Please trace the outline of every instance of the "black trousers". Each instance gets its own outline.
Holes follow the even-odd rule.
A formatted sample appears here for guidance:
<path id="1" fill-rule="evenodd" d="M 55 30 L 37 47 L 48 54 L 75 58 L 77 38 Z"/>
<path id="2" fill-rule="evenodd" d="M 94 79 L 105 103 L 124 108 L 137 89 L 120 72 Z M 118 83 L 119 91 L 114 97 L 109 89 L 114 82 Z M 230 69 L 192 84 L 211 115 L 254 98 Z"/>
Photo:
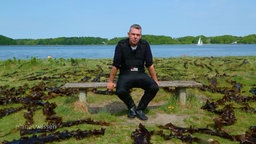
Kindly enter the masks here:
<path id="1" fill-rule="evenodd" d="M 129 110 L 132 107 L 136 106 L 130 94 L 130 89 L 135 88 L 142 88 L 144 91 L 144 93 L 138 105 L 137 110 L 142 110 L 146 109 L 146 108 L 149 103 L 156 95 L 159 89 L 158 85 L 157 84 L 149 75 L 144 72 L 127 72 L 119 74 L 119 76 L 116 87 L 116 93 L 121 100 L 125 103 Z"/>

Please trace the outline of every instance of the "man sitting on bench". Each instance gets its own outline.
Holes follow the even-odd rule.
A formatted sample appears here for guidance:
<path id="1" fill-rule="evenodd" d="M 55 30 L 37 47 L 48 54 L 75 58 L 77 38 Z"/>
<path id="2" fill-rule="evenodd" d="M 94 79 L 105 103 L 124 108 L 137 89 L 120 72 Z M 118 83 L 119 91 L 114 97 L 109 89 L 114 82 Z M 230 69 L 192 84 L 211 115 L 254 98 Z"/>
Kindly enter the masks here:
<path id="1" fill-rule="evenodd" d="M 144 112 L 143 112 L 147 107 L 149 103 L 155 96 L 159 90 L 157 77 L 155 71 L 153 64 L 153 58 L 150 47 L 149 43 L 146 41 L 141 39 L 141 34 L 142 30 L 141 26 L 137 24 L 133 24 L 130 28 L 128 34 L 128 38 L 120 41 L 117 43 L 115 50 L 112 67 L 107 85 L 108 90 L 113 90 L 115 86 L 114 79 L 116 74 L 118 70 L 120 70 L 118 80 L 117 79 L 116 92 L 117 96 L 125 103 L 128 109 L 128 117 L 133 118 L 137 117 L 142 120 L 146 120 L 148 119 Z M 144 94 L 141 98 L 137 108 L 130 94 L 130 88 L 137 88 L 141 88 L 144 90 Z M 145 67 L 147 68 L 151 77 L 145 73 Z"/>

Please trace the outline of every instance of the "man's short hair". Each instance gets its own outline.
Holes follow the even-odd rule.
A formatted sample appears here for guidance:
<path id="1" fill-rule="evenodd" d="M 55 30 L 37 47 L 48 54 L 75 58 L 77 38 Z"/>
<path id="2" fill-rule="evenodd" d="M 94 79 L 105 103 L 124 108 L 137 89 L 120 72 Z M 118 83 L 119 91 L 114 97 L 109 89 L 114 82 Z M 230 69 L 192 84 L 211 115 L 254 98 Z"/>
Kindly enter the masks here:
<path id="1" fill-rule="evenodd" d="M 142 29 L 140 25 L 138 24 L 134 24 L 130 26 L 130 30 L 131 28 L 140 29 L 141 30 Z"/>

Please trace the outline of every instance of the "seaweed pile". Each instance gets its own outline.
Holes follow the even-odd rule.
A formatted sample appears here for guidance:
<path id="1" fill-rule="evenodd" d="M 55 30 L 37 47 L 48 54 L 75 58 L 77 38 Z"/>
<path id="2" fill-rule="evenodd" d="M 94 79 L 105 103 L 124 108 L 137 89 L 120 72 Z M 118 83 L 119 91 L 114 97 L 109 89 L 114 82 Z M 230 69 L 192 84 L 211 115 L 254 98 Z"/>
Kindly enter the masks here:
<path id="1" fill-rule="evenodd" d="M 34 135 L 30 137 L 22 137 L 21 139 L 12 141 L 11 142 L 5 141 L 4 140 L 3 144 L 40 144 L 49 143 L 51 142 L 65 140 L 71 138 L 75 138 L 76 140 L 80 140 L 86 137 L 92 136 L 93 135 L 95 136 L 100 135 L 104 135 L 105 129 L 101 128 L 103 129 L 97 130 L 80 130 L 80 129 L 73 131 L 66 131 L 51 133 L 47 135 L 48 134 L 44 134 L 37 136 L 38 135 Z"/>
<path id="2" fill-rule="evenodd" d="M 256 95 L 250 96 L 245 96 L 241 95 L 241 89 L 242 85 L 234 81 L 229 81 L 232 86 L 231 88 L 224 87 L 224 88 L 217 86 L 217 79 L 218 78 L 214 77 L 208 81 L 210 81 L 210 85 L 203 85 L 200 89 L 203 91 L 209 91 L 213 93 L 220 93 L 224 95 L 222 98 L 212 102 L 208 99 L 205 104 L 200 108 L 208 111 L 213 113 L 219 115 L 219 116 L 213 119 L 213 128 L 211 129 L 207 127 L 203 128 L 194 128 L 191 126 L 187 128 L 181 127 L 176 126 L 171 123 L 169 123 L 163 126 L 159 126 L 159 128 L 165 129 L 170 131 L 170 133 L 165 135 L 163 131 L 158 131 L 157 134 L 161 136 L 166 140 L 170 140 L 173 138 L 179 139 L 184 142 L 189 143 L 194 143 L 192 142 L 201 143 L 205 141 L 205 140 L 195 137 L 191 134 L 198 133 L 206 134 L 216 136 L 233 141 L 241 142 L 239 143 L 244 144 L 256 144 L 256 126 L 251 126 L 247 131 L 240 135 L 231 135 L 224 131 L 224 126 L 229 126 L 234 124 L 237 120 L 235 114 L 234 109 L 238 109 L 250 113 L 255 113 L 256 111 L 253 107 L 250 107 L 249 102 L 256 102 Z M 232 105 L 236 102 L 236 105 L 241 105 L 235 107 Z M 249 91 L 251 92 L 256 88 L 253 88 Z M 221 110 L 220 107 L 224 107 Z M 216 140 L 215 143 L 219 143 Z"/>
<path id="3" fill-rule="evenodd" d="M 6 106 L 6 108 L 0 109 L 0 119 L 7 116 L 24 110 L 23 116 L 25 120 L 24 124 L 5 134 L 1 134 L 1 138 L 14 132 L 19 131 L 21 138 L 18 140 L 9 141 L 4 141 L 4 143 L 45 143 L 54 141 L 58 141 L 74 137 L 77 139 L 81 139 L 88 136 L 93 135 L 104 135 L 105 128 L 90 130 L 83 130 L 79 129 L 72 131 L 59 131 L 59 128 L 69 127 L 82 124 L 89 124 L 103 126 L 108 126 L 109 123 L 102 121 L 95 121 L 89 118 L 74 121 L 70 121 L 64 122 L 62 117 L 58 116 L 54 110 L 58 106 L 54 103 L 50 103 L 48 100 L 61 96 L 69 96 L 78 94 L 78 89 L 62 89 L 61 86 L 56 86 L 58 84 L 55 83 L 61 83 L 69 81 L 71 77 L 78 77 L 86 75 L 75 69 L 78 65 L 77 61 L 71 58 L 71 62 L 74 69 L 63 72 L 59 74 L 53 73 L 53 75 L 46 75 L 52 72 L 47 68 L 43 71 L 49 71 L 47 72 L 39 72 L 22 74 L 20 68 L 29 63 L 26 63 L 21 65 L 13 72 L 2 75 L 4 77 L 18 77 L 21 75 L 20 81 L 24 81 L 36 83 L 34 86 L 30 87 L 26 84 L 23 85 L 16 88 L 8 85 L 0 86 L 0 105 Z M 106 74 L 103 74 L 103 69 L 99 66 L 95 66 L 98 68 L 95 70 L 87 70 L 89 74 L 96 73 L 95 79 L 90 76 L 86 76 L 79 81 L 88 81 L 99 82 L 103 76 L 107 77 Z M 43 115 L 45 116 L 45 121 L 47 124 L 39 127 L 33 128 L 33 124 L 35 123 L 33 118 L 36 111 L 41 110 Z M 115 93 L 114 92 L 106 90 L 105 91 L 94 89 L 91 91 L 97 94 L 111 95 Z M 32 59 L 30 63 L 36 63 L 38 59 Z M 16 107 L 9 107 L 13 104 L 17 104 Z M 49 87 L 48 85 L 55 85 L 54 87 Z M 55 68 L 51 71 L 57 71 Z"/>
<path id="4" fill-rule="evenodd" d="M 42 82 L 37 85 L 30 88 L 26 85 L 18 87 L 17 89 L 12 87 L 13 88 L 9 88 L 5 86 L 4 87 L 0 87 L 0 105 L 17 104 L 22 104 L 22 106 L 15 108 L 9 107 L 11 108 L 7 108 L 0 110 L 0 118 L 19 111 L 23 109 L 27 109 L 28 112 L 25 114 L 26 119 L 30 119 L 31 116 L 32 118 L 33 113 L 37 108 L 39 106 L 44 106 L 45 102 L 44 101 L 55 97 L 56 96 L 60 96 L 73 95 L 77 93 L 77 90 L 67 89 L 56 88 L 53 90 L 48 90 L 46 89 L 50 89 L 46 87 L 45 83 Z M 26 91 L 30 91 L 27 94 Z"/>
<path id="5" fill-rule="evenodd" d="M 190 62 L 188 60 L 184 62 L 184 68 L 188 70 L 192 67 L 196 67 L 204 71 L 208 71 L 203 75 L 195 75 L 194 80 L 198 80 L 201 77 L 208 79 L 209 85 L 204 84 L 200 89 L 202 91 L 207 91 L 213 93 L 217 93 L 223 95 L 223 97 L 219 99 L 215 100 L 208 98 L 205 103 L 201 108 L 202 109 L 213 113 L 217 115 L 216 117 L 212 119 L 212 124 L 208 124 L 206 127 L 198 128 L 192 126 L 188 127 L 182 127 L 176 126 L 170 122 L 169 124 L 157 126 L 162 130 L 154 132 L 153 135 L 159 135 L 165 140 L 179 139 L 183 142 L 188 143 L 213 143 L 218 144 L 219 142 L 215 140 L 206 140 L 193 136 L 193 134 L 198 133 L 210 135 L 215 136 L 235 142 L 238 142 L 242 144 L 256 144 L 256 126 L 250 126 L 246 131 L 241 134 L 235 135 L 230 134 L 225 130 L 225 126 L 230 126 L 236 123 L 237 119 L 235 114 L 235 110 L 239 110 L 248 113 L 256 114 L 256 109 L 250 106 L 250 103 L 254 103 L 256 100 L 256 88 L 253 84 L 249 91 L 253 96 L 245 95 L 243 94 L 245 93 L 242 89 L 244 85 L 233 80 L 232 80 L 232 75 L 226 73 L 226 72 L 238 69 L 241 67 L 246 67 L 246 65 L 250 63 L 247 59 L 243 59 L 241 63 L 241 59 L 235 59 L 239 62 L 234 63 L 234 62 L 227 60 L 222 63 L 221 67 L 225 64 L 229 65 L 233 64 L 232 68 L 228 69 L 224 69 L 222 73 L 220 69 L 215 68 L 219 66 L 214 65 L 214 58 L 203 58 Z M 177 72 L 177 77 L 185 77 L 190 71 L 184 71 L 188 73 L 181 74 L 179 70 L 173 67 L 167 67 L 171 64 L 167 64 L 161 68 L 165 71 L 172 71 L 172 76 L 176 76 L 174 72 Z M 230 85 L 230 86 L 221 87 L 218 85 L 226 79 L 226 83 Z M 141 128 L 140 133 L 145 132 L 139 135 L 147 135 L 145 127 L 139 126 Z M 164 80 L 169 80 L 169 77 L 164 76 L 159 79 Z M 140 140 L 133 139 L 135 144 L 137 140 L 138 141 L 143 141 L 143 137 L 140 137 Z M 203 63 L 203 59 L 204 60 L 210 61 L 209 64 Z M 172 91 L 172 89 L 164 89 L 168 91 Z M 221 82 L 217 81 L 221 78 Z M 148 140 L 146 143 L 150 143 Z M 210 76 L 210 74 L 214 76 Z M 166 134 L 166 130 L 168 131 Z"/>
<path id="6" fill-rule="evenodd" d="M 166 140 L 170 140 L 173 138 L 177 138 L 184 142 L 189 143 L 195 142 L 200 143 L 201 143 L 207 140 L 205 140 L 198 138 L 192 136 L 192 134 L 197 133 L 206 134 L 214 136 L 216 136 L 233 141 L 237 141 L 241 143 L 242 144 L 255 144 L 256 142 L 256 128 L 255 126 L 251 126 L 245 133 L 246 134 L 236 135 L 231 135 L 226 132 L 222 130 L 216 130 L 218 129 L 213 130 L 208 128 L 199 128 L 187 127 L 189 128 L 180 127 L 176 126 L 171 123 L 169 123 L 163 126 L 159 126 L 159 128 L 165 129 L 170 131 L 169 134 L 164 134 L 164 132 L 162 131 L 158 131 L 157 134 L 164 138 Z M 215 142 L 217 142 L 216 139 Z"/>
<path id="7" fill-rule="evenodd" d="M 152 135 L 153 135 L 153 131 L 149 132 L 145 127 L 145 126 L 140 123 L 139 125 L 139 129 L 136 129 L 136 130 L 132 132 L 131 137 L 133 140 L 133 144 L 150 144 L 150 140 Z"/>
<path id="8" fill-rule="evenodd" d="M 132 132 L 131 138 L 133 139 L 133 143 L 136 144 L 151 144 L 150 140 L 153 135 L 157 135 L 161 136 L 164 140 L 168 141 L 174 139 L 178 139 L 186 143 L 205 143 L 214 144 L 218 144 L 220 143 L 216 140 L 211 139 L 207 140 L 193 136 L 193 134 L 198 133 L 210 135 L 219 137 L 233 141 L 237 141 L 241 144 L 255 144 L 256 142 L 256 126 L 251 126 L 244 134 L 238 135 L 233 135 L 229 134 L 222 129 L 219 129 L 215 128 L 211 129 L 207 127 L 203 128 L 196 128 L 191 126 L 189 127 L 180 127 L 175 125 L 170 122 L 164 125 L 159 125 L 158 127 L 162 130 L 154 131 L 149 132 L 145 127 L 144 125 L 140 124 L 139 123 L 139 128 Z M 170 132 L 166 134 L 167 133 L 164 130 L 168 130 Z"/>
<path id="9" fill-rule="evenodd" d="M 15 103 L 23 105 L 14 109 L 13 107 L 0 110 L 0 119 L 11 114 L 25 109 L 26 111 L 23 116 L 25 120 L 25 124 L 15 129 L 15 131 L 19 131 L 21 137 L 19 140 L 7 141 L 3 141 L 4 144 L 13 144 L 20 143 L 18 144 L 27 143 L 46 143 L 55 141 L 59 141 L 71 138 L 82 139 L 89 136 L 94 135 L 104 135 L 105 128 L 90 130 L 83 130 L 79 129 L 72 131 L 58 131 L 59 128 L 70 127 L 75 125 L 86 124 L 90 124 L 104 126 L 108 126 L 109 123 L 102 121 L 94 121 L 89 118 L 80 120 L 63 122 L 62 117 L 57 116 L 54 110 L 57 106 L 55 103 L 51 103 L 47 101 L 55 96 L 65 96 L 75 94 L 78 92 L 76 90 L 56 88 L 52 89 L 46 87 L 45 83 L 42 82 L 37 85 L 30 88 L 26 85 L 22 87 L 16 88 L 18 89 L 12 88 L 8 89 L 7 87 L 1 87 L 1 95 L 6 95 L 5 97 L 1 97 L 1 105 L 6 105 Z M 34 112 L 41 109 L 45 117 L 45 121 L 48 124 L 38 128 L 30 128 L 30 126 L 34 124 L 34 118 L 33 120 Z M 11 134 L 12 131 L 8 133 L 5 135 Z M 23 98 L 22 95 L 27 95 Z M 26 93 L 27 90 L 30 93 Z M 33 136 L 26 136 L 31 135 Z"/>

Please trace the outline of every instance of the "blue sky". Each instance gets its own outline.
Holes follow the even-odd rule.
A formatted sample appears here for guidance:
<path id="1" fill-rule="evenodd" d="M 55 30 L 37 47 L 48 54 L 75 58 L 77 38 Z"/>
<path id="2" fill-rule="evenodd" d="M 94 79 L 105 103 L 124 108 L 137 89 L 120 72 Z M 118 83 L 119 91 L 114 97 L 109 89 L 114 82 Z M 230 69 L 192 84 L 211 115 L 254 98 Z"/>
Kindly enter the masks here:
<path id="1" fill-rule="evenodd" d="M 121 37 L 126 36 L 130 25 L 134 23 L 140 24 L 143 29 L 143 34 L 163 35 L 172 37 L 195 36 L 201 35 L 210 36 L 230 35 L 239 36 L 245 36 L 251 34 L 256 34 L 256 0 L 157 0 L 130 0 L 128 1 L 114 0 L 30 0 L 0 0 L 0 34 L 14 39 L 27 38 L 31 38 L 35 39 L 40 38 L 75 37 L 89 36 L 107 38 Z"/>

